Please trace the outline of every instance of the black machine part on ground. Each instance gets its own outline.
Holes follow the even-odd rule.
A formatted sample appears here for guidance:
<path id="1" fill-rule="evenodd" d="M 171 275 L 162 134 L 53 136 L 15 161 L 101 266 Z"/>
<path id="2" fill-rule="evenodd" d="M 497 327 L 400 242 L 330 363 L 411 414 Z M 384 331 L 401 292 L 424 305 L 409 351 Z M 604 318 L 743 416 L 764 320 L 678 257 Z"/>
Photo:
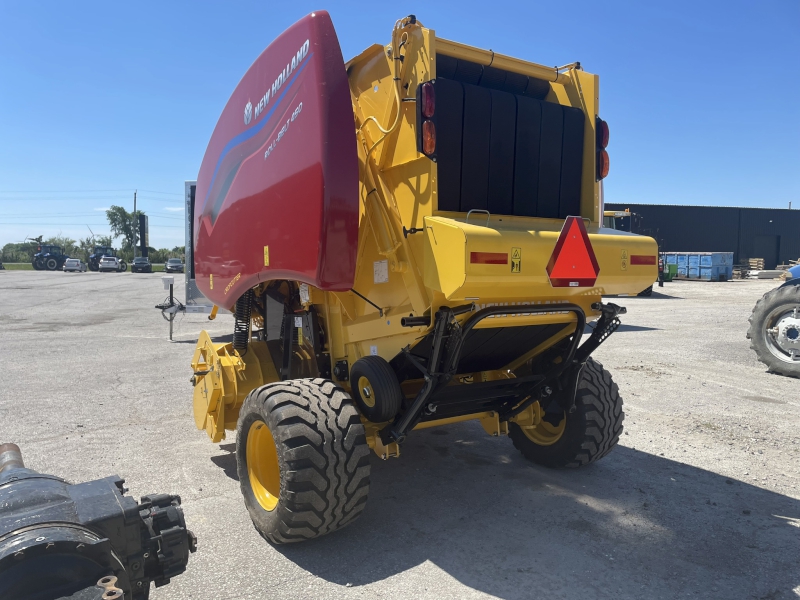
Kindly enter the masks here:
<path id="1" fill-rule="evenodd" d="M 70 484 L 58 477 L 38 473 L 24 467 L 19 448 L 13 444 L 0 444 L 0 596 L 4 600 L 26 599 L 35 600 L 66 598 L 73 600 L 148 599 L 151 581 L 158 587 L 167 584 L 171 578 L 184 572 L 190 552 L 196 551 L 196 538 L 186 527 L 179 496 L 160 494 L 141 497 L 140 503 L 125 495 L 124 480 L 114 476 L 78 484 Z"/>

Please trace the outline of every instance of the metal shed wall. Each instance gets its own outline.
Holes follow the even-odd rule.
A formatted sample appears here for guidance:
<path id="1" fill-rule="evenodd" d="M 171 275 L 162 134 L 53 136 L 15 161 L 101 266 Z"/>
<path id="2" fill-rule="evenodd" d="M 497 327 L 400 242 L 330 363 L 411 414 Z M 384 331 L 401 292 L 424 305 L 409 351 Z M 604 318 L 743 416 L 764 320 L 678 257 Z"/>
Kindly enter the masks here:
<path id="1" fill-rule="evenodd" d="M 620 229 L 654 237 L 658 243 L 661 251 L 674 252 L 734 252 L 734 263 L 741 263 L 750 258 L 765 258 L 765 268 L 773 268 L 779 264 L 800 258 L 800 210 L 726 207 L 632 204 L 615 204 L 606 204 L 606 210 L 629 210 L 637 216 L 630 218 L 618 219 Z"/>

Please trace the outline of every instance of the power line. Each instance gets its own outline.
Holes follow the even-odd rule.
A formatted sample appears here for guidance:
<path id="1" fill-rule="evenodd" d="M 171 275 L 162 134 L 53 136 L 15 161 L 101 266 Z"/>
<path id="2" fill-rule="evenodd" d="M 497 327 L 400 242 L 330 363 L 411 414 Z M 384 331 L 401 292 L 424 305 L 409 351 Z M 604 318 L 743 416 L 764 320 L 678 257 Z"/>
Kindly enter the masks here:
<path id="1" fill-rule="evenodd" d="M 133 188 L 128 189 L 118 189 L 96 190 L 0 190 L 0 194 L 54 194 L 77 193 L 130 193 L 136 190 Z M 172 192 L 149 190 L 140 190 L 145 192 L 157 194 L 183 196 L 184 194 L 177 192 Z"/>

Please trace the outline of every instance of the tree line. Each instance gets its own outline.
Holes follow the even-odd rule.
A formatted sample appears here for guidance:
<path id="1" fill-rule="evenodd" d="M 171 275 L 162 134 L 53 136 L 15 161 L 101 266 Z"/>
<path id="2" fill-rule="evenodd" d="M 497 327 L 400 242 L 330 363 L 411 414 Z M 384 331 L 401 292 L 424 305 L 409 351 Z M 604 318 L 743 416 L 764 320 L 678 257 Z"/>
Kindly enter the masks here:
<path id="1" fill-rule="evenodd" d="M 133 259 L 135 242 L 138 236 L 136 230 L 139 216 L 145 213 L 141 211 L 129 212 L 120 206 L 112 205 L 106 212 L 112 236 L 95 235 L 77 240 L 59 234 L 42 240 L 41 245 L 55 245 L 61 247 L 63 253 L 73 258 L 78 258 L 86 262 L 96 246 L 114 247 L 114 239 L 121 238 L 121 247 L 117 249 L 117 255 L 129 262 Z M 39 242 L 34 239 L 19 243 L 9 243 L 4 245 L 0 254 L 0 262 L 17 263 L 31 262 L 33 256 L 38 250 Z M 164 263 L 170 258 L 184 258 L 186 246 L 177 246 L 171 249 L 165 248 L 158 249 L 148 246 L 149 259 L 153 263 Z"/>

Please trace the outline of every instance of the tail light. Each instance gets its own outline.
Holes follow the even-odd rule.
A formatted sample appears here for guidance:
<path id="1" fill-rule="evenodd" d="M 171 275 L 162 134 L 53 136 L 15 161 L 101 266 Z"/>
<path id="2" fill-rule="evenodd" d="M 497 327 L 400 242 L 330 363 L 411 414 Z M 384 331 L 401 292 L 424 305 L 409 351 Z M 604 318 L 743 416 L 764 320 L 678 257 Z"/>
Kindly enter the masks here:
<path id="1" fill-rule="evenodd" d="M 596 155 L 597 159 L 596 170 L 596 179 L 599 181 L 603 180 L 608 174 L 610 165 L 610 160 L 606 148 L 609 142 L 609 128 L 607 122 L 598 117 L 596 119 Z"/>
<path id="2" fill-rule="evenodd" d="M 436 145 L 436 132 L 434 123 L 431 121 L 426 121 L 423 123 L 422 138 L 422 147 L 423 153 L 429 156 L 435 153 Z"/>
<path id="3" fill-rule="evenodd" d="M 605 149 L 599 149 L 597 155 L 597 170 L 596 168 L 597 179 L 600 180 L 604 179 L 608 174 L 610 165 L 610 161 L 608 153 Z"/>
<path id="4" fill-rule="evenodd" d="M 608 146 L 609 140 L 609 128 L 607 122 L 599 118 L 597 120 L 597 146 L 604 149 Z"/>
<path id="5" fill-rule="evenodd" d="M 416 95 L 417 121 L 417 150 L 429 157 L 432 161 L 436 162 L 436 141 L 435 110 L 436 106 L 435 95 L 435 80 L 425 82 L 418 86 Z"/>
<path id="6" fill-rule="evenodd" d="M 435 92 L 433 84 L 431 82 L 422 83 L 421 100 L 421 112 L 423 117 L 428 118 L 433 117 L 435 110 Z"/>

